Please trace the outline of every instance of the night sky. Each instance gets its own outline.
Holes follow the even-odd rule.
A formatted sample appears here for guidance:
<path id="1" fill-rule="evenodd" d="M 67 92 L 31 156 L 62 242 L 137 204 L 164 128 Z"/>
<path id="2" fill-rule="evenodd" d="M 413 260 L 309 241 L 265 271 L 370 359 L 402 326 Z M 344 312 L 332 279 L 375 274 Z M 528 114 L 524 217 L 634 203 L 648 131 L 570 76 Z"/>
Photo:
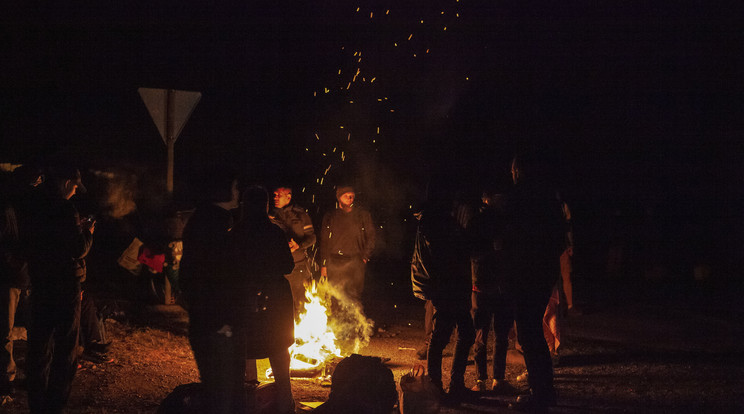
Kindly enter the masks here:
<path id="1" fill-rule="evenodd" d="M 525 147 L 543 147 L 557 155 L 562 189 L 585 216 L 608 214 L 618 209 L 665 211 L 674 227 L 683 222 L 709 228 L 704 237 L 730 230 L 718 244 L 741 247 L 743 93 L 741 5 L 702 1 L 561 2 L 551 5 L 489 0 L 200 2 L 168 1 L 29 3 L 2 6 L 0 34 L 0 162 L 21 162 L 43 154 L 72 153 L 95 169 L 124 162 L 159 166 L 165 164 L 165 147 L 137 92 L 138 86 L 198 91 L 204 95 L 176 144 L 176 180 L 201 165 L 220 162 L 236 165 L 260 182 L 284 181 L 307 189 L 302 199 L 308 205 L 330 195 L 333 184 L 356 182 L 368 204 L 403 209 L 418 199 L 429 171 L 446 170 L 466 187 L 489 181 L 503 182 L 512 152 Z"/>

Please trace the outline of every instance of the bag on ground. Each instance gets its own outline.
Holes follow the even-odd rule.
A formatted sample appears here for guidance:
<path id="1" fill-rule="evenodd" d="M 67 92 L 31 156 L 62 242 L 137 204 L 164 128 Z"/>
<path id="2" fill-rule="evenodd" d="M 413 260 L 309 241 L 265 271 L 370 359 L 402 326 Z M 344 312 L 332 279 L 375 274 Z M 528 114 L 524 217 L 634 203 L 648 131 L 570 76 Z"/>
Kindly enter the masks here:
<path id="1" fill-rule="evenodd" d="M 402 376 L 400 380 L 399 403 L 401 414 L 422 414 L 439 413 L 440 409 L 440 391 L 431 381 L 427 374 L 425 375 L 423 366 L 417 364 L 407 373 Z"/>

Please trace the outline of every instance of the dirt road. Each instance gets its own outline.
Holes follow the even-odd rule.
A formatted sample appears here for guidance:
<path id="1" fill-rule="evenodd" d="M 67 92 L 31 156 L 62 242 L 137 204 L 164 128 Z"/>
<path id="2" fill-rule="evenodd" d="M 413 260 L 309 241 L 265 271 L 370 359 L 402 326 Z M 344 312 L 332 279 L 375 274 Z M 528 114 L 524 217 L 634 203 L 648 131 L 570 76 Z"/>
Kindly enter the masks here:
<path id="1" fill-rule="evenodd" d="M 559 406 L 552 411 L 558 413 L 657 413 L 680 412 L 731 413 L 744 412 L 744 321 L 741 311 L 731 305 L 736 293 L 727 288 L 690 298 L 686 293 L 630 299 L 605 286 L 603 294 L 593 294 L 584 314 L 566 319 L 561 362 L 555 369 L 555 384 L 559 394 Z M 120 301 L 121 315 L 106 322 L 115 362 L 101 365 L 83 362 L 76 378 L 68 409 L 69 413 L 154 413 L 164 397 L 178 385 L 198 381 L 198 374 L 186 336 L 187 316 L 180 306 L 148 306 Z M 403 294 L 390 294 L 387 290 L 400 288 L 393 285 L 368 291 L 371 298 L 366 307 L 368 316 L 376 322 L 375 335 L 361 354 L 385 357 L 397 380 L 414 365 L 419 363 L 414 354 L 423 341 L 423 304 Z M 488 397 L 475 404 L 443 409 L 442 413 L 507 413 L 505 406 L 514 396 Z M 293 380 L 293 392 L 298 403 L 325 401 L 330 389 L 313 380 Z M 523 361 L 517 351 L 510 351 L 507 379 L 519 388 L 525 386 L 514 379 L 523 369 Z M 1 408 L 0 412 L 27 413 L 26 391 L 20 386 L 14 400 Z M 24 366 L 25 347 L 23 342 L 16 342 L 19 365 Z M 466 385 L 475 384 L 475 370 L 471 362 L 466 373 Z M 445 352 L 445 383 L 452 352 L 451 344 Z M 266 361 L 259 361 L 260 373 L 268 366 Z"/>

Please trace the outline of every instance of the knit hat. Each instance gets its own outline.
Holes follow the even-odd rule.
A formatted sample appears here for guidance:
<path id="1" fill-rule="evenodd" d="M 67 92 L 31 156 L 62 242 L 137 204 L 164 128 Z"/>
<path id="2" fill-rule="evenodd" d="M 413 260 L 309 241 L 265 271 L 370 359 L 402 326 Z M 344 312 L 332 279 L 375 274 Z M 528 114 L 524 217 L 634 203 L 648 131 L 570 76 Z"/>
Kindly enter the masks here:
<path id="1" fill-rule="evenodd" d="M 350 186 L 338 186 L 336 190 L 336 199 L 340 198 L 343 194 L 351 192 L 351 193 L 355 193 L 354 187 Z"/>

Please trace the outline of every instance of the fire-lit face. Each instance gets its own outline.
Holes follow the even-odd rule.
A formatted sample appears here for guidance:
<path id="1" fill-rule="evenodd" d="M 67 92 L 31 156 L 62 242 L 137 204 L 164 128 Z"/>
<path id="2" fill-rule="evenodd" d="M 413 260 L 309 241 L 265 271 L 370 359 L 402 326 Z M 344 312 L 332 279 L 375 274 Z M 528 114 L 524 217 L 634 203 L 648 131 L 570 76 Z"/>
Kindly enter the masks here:
<path id="1" fill-rule="evenodd" d="M 275 208 L 282 208 L 290 203 L 292 194 L 290 188 L 277 188 L 273 194 L 273 200 Z"/>
<path id="2" fill-rule="evenodd" d="M 353 205 L 355 197 L 355 193 L 353 192 L 347 192 L 338 197 L 339 203 L 342 207 L 350 207 Z"/>

